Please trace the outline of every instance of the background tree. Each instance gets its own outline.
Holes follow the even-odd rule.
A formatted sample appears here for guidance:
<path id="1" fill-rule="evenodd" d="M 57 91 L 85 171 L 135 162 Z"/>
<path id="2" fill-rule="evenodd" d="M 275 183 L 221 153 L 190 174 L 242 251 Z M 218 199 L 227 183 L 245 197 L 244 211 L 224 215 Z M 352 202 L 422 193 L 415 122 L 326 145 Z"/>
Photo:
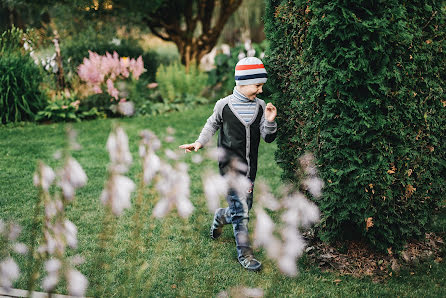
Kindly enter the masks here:
<path id="1" fill-rule="evenodd" d="M 142 22 L 149 27 L 153 34 L 166 41 L 172 41 L 177 45 L 180 55 L 182 63 L 187 67 L 193 62 L 199 62 L 202 57 L 207 53 L 211 51 L 216 44 L 225 24 L 229 18 L 240 5 L 243 0 L 184 0 L 164 1 L 160 0 L 148 1 L 124 1 L 114 0 L 117 9 L 121 8 L 121 12 L 132 13 Z"/>
<path id="2" fill-rule="evenodd" d="M 268 1 L 266 29 L 270 45 L 267 61 L 271 81 L 268 85 L 276 87 L 274 98 L 280 113 L 277 157 L 288 179 L 295 180 L 298 169 L 298 158 L 307 150 L 314 152 L 318 160 L 321 175 L 326 184 L 323 197 L 319 202 L 322 215 L 320 236 L 325 240 L 364 239 L 381 250 L 401 248 L 405 241 L 413 237 L 421 237 L 428 231 L 436 210 L 445 199 L 446 149 L 443 139 L 446 132 L 445 102 L 446 58 L 445 1 L 417 1 L 349 0 L 308 0 L 286 1 Z"/>

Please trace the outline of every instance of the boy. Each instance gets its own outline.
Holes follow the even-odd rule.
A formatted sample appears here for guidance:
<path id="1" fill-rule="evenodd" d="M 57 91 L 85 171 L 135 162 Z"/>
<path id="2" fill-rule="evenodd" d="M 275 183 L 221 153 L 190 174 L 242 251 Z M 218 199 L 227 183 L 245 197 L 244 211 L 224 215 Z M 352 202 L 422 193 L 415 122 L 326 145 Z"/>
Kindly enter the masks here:
<path id="1" fill-rule="evenodd" d="M 209 117 L 197 141 L 191 144 L 186 144 L 179 146 L 187 152 L 196 151 L 204 146 L 219 128 L 218 147 L 224 149 L 224 158 L 219 158 L 219 168 L 222 175 L 226 173 L 231 163 L 234 159 L 242 163 L 245 167 L 240 171 L 251 181 L 252 186 L 247 194 L 238 194 L 235 190 L 230 189 L 227 198 L 229 207 L 216 209 L 210 233 L 211 238 L 215 239 L 219 237 L 225 224 L 232 224 L 235 238 L 238 260 L 244 268 L 255 271 L 261 269 L 261 263 L 254 258 L 248 236 L 248 213 L 252 206 L 254 181 L 256 176 L 258 155 L 258 148 L 261 136 L 268 143 L 273 142 L 276 136 L 277 125 L 275 121 L 277 110 L 271 103 L 267 104 L 256 96 L 262 92 L 262 88 L 267 79 L 267 73 L 261 60 L 254 57 L 249 57 L 240 60 L 237 64 L 235 70 L 235 76 L 236 86 L 232 94 L 219 100 L 215 105 L 213 114 Z"/>

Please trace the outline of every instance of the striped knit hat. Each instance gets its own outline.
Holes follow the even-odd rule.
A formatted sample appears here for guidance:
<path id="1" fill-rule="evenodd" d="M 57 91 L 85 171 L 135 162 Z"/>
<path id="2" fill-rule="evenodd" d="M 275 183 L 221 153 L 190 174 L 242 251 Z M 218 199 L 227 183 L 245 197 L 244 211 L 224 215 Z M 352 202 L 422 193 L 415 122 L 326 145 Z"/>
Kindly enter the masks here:
<path id="1" fill-rule="evenodd" d="M 235 68 L 235 77 L 236 85 L 246 85 L 262 83 L 266 83 L 267 79 L 267 73 L 261 60 L 255 57 L 248 57 L 240 60 L 237 64 Z"/>

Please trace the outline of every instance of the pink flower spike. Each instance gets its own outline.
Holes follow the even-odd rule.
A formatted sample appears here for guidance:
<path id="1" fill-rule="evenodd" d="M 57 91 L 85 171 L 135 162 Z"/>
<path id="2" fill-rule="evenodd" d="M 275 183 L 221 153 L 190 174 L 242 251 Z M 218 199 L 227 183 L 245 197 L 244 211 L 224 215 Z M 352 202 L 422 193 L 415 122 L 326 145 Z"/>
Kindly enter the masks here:
<path id="1" fill-rule="evenodd" d="M 106 83 L 107 83 L 107 91 L 111 96 L 117 100 L 119 99 L 119 91 L 115 88 L 112 80 L 110 79 L 108 79 Z"/>
<path id="2" fill-rule="evenodd" d="M 136 63 L 133 63 L 132 74 L 133 78 L 137 80 L 138 80 L 141 74 L 145 71 L 144 66 L 144 64 L 141 56 L 139 56 L 136 61 Z"/>

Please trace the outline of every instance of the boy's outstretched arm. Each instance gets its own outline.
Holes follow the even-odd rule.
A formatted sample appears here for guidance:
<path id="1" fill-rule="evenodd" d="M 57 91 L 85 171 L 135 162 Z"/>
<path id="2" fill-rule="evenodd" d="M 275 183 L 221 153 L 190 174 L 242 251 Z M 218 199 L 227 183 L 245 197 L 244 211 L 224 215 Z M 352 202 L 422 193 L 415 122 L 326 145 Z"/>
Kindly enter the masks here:
<path id="1" fill-rule="evenodd" d="M 211 138 L 220 127 L 222 122 L 221 110 L 225 103 L 220 99 L 215 105 L 213 113 L 207 120 L 207 121 L 201 132 L 199 137 L 194 143 L 190 144 L 184 144 L 179 146 L 180 149 L 185 149 L 185 152 L 197 151 L 205 145 Z"/>
<path id="2" fill-rule="evenodd" d="M 179 148 L 184 149 L 186 153 L 189 152 L 193 151 L 192 150 L 196 152 L 201 148 L 202 148 L 202 144 L 198 142 L 195 142 L 191 144 L 184 144 L 179 146 Z"/>

